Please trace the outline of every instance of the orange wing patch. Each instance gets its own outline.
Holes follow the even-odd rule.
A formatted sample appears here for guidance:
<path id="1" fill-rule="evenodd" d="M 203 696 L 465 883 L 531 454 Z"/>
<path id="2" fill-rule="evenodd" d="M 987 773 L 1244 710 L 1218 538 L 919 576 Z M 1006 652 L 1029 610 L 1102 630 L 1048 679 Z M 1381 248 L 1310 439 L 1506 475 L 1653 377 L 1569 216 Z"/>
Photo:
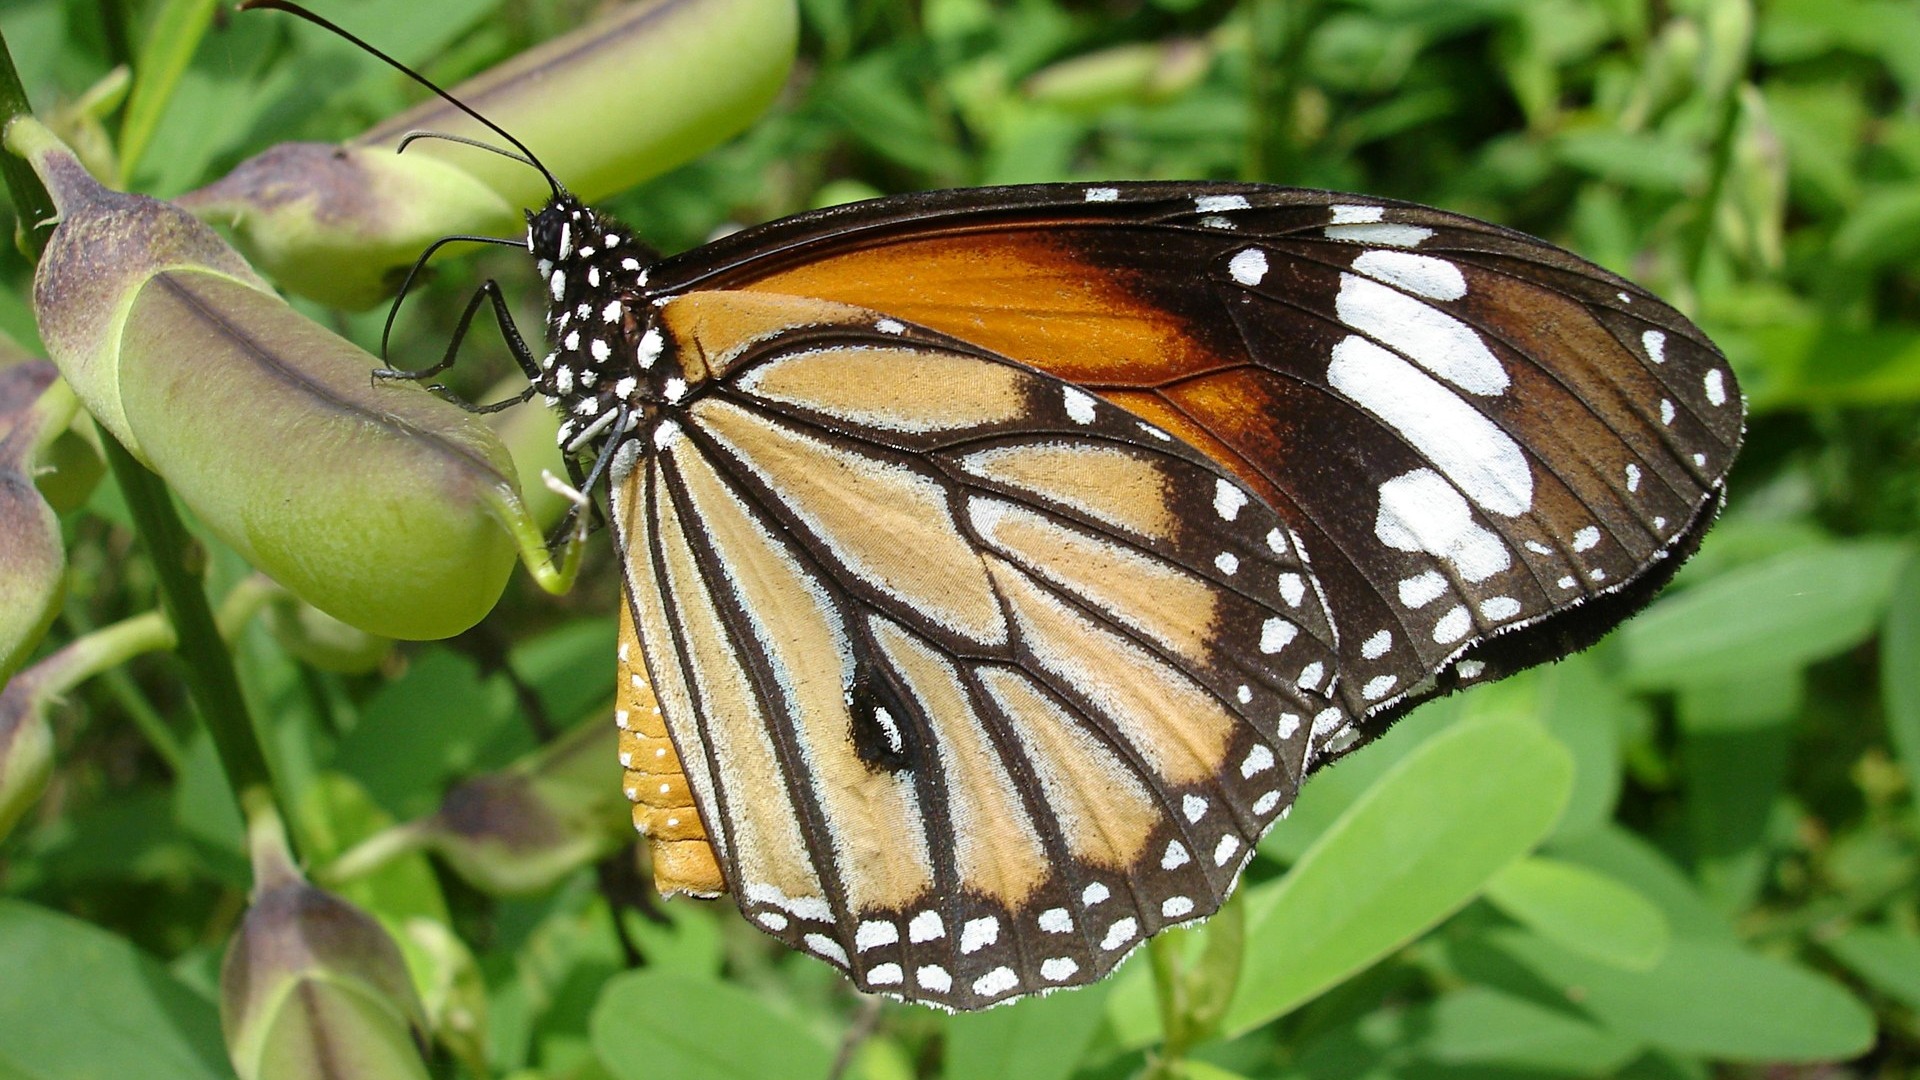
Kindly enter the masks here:
<path id="1" fill-rule="evenodd" d="M 633 818 L 637 829 L 647 837 L 657 890 L 663 895 L 686 893 L 699 896 L 716 896 L 726 891 L 718 862 L 692 798 L 685 774 L 669 737 L 648 677 L 629 607 L 622 599 L 619 624 L 619 672 L 615 716 L 620 727 L 619 752 L 624 767 L 624 789 L 634 804 Z"/>

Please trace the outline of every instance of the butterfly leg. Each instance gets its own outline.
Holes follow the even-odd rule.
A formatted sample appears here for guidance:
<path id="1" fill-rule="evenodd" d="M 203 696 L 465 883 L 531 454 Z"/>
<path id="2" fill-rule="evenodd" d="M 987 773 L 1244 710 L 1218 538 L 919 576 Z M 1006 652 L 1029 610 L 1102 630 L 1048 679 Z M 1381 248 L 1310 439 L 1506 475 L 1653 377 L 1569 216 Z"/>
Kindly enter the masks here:
<path id="1" fill-rule="evenodd" d="M 372 374 L 377 379 L 416 381 L 428 379 L 451 368 L 456 361 L 460 347 L 483 300 L 490 301 L 504 340 L 519 366 L 531 382 L 540 378 L 542 374 L 538 360 L 534 357 L 517 327 L 496 280 L 489 279 L 473 294 L 459 320 L 442 360 L 428 368 L 417 371 L 388 368 L 376 369 Z M 532 385 L 520 395 L 487 405 L 476 406 L 461 400 L 441 384 L 430 384 L 427 389 L 471 412 L 490 413 L 530 400 L 534 392 Z"/>

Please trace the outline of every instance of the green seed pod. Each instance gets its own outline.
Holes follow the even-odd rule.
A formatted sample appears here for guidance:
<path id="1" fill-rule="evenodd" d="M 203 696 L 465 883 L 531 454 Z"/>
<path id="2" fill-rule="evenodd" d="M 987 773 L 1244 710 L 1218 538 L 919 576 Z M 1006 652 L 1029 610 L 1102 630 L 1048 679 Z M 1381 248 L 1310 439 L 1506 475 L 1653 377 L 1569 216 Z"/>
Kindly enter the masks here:
<path id="1" fill-rule="evenodd" d="M 464 171 L 422 154 L 396 155 L 388 148 L 343 147 L 316 143 L 280 144 L 246 161 L 218 182 L 180 197 L 178 204 L 206 221 L 228 224 L 245 254 L 288 290 L 332 306 L 356 310 L 371 307 L 391 294 L 395 282 L 389 272 L 409 266 L 431 242 L 450 233 L 516 231 L 520 226 L 520 210 Z"/>
<path id="2" fill-rule="evenodd" d="M 224 961 L 221 974 L 221 1019 L 229 1054 L 240 1080 L 325 1080 L 345 1076 L 375 1080 L 423 1080 L 428 1076 L 420 1051 L 425 1015 L 397 945 L 376 920 L 355 906 L 309 884 L 292 864 L 278 820 L 263 799 L 249 799 L 249 843 L 256 881 L 253 900 Z"/>
<path id="3" fill-rule="evenodd" d="M 111 192 L 97 185 L 57 142 L 20 136 L 63 217 L 36 272 L 35 309 L 52 357 L 92 414 L 169 483 L 209 529 L 289 590 L 329 614 L 370 633 L 412 639 L 450 636 L 476 623 L 498 598 L 516 555 L 515 538 L 539 531 L 526 521 L 508 452 L 480 420 L 410 384 L 372 379 L 375 358 L 291 309 L 203 224 L 179 209 L 148 198 Z"/>
<path id="4" fill-rule="evenodd" d="M 57 517 L 35 484 L 35 445 L 50 419 L 35 410 L 35 403 L 57 376 L 51 364 L 36 362 L 0 368 L 0 682 L 11 676 L 38 643 L 59 609 L 64 590 L 65 572 L 64 550 Z"/>
<path id="5" fill-rule="evenodd" d="M 43 793 L 51 773 L 53 744 L 52 735 L 43 712 L 44 702 L 28 675 L 7 682 L 0 694 L 0 839 L 4 839 L 18 821 Z"/>

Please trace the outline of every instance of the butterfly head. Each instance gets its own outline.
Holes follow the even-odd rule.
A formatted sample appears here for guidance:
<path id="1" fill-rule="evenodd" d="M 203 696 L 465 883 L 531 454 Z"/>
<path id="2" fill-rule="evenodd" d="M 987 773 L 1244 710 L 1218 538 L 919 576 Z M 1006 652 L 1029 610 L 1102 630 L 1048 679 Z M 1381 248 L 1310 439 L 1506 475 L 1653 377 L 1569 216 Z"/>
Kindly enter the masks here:
<path id="1" fill-rule="evenodd" d="M 657 256 L 616 219 L 588 207 L 563 189 L 538 211 L 528 211 L 526 245 L 548 290 L 547 330 L 552 349 L 543 360 L 534 388 L 565 415 L 557 438 L 570 454 L 592 449 L 637 427 L 661 402 L 675 403 L 687 385 L 669 360 L 662 361 L 663 337 L 654 326 L 647 284 L 648 268 Z"/>

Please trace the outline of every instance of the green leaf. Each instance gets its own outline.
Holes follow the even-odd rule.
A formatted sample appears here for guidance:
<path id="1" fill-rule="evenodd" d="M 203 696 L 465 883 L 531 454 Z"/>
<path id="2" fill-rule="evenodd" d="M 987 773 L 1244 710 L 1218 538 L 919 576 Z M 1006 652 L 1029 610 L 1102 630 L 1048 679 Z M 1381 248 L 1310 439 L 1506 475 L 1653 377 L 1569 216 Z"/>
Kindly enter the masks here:
<path id="1" fill-rule="evenodd" d="M 1457 1065 L 1474 1064 L 1578 1076 L 1610 1075 L 1639 1051 L 1638 1042 L 1599 1028 L 1567 1012 L 1484 987 L 1472 986 L 1445 995 L 1420 1011 L 1409 1026 L 1424 1033 L 1412 1041 L 1420 1056 L 1436 1063 Z"/>
<path id="2" fill-rule="evenodd" d="M 1278 883 L 1254 890 L 1248 897 L 1248 960 L 1239 991 L 1221 1027 L 1229 1033 L 1243 1032 L 1284 1013 L 1380 959 L 1470 901 L 1490 876 L 1538 843 L 1552 827 L 1568 799 L 1574 771 L 1569 753 L 1537 724 L 1513 717 L 1463 722 L 1431 738 L 1381 778 Z"/>
<path id="3" fill-rule="evenodd" d="M 1764 837 L 1787 775 L 1793 719 L 1799 712 L 1803 695 L 1801 671 L 1789 667 L 1758 673 L 1735 683 L 1690 686 L 1680 693 L 1677 711 L 1682 735 L 1681 752 L 1687 821 L 1695 873 L 1708 897 L 1730 915 L 1748 907 L 1764 883 L 1768 861 Z"/>
<path id="4" fill-rule="evenodd" d="M 1613 878 L 1570 862 L 1530 856 L 1513 862 L 1487 882 L 1487 898 L 1507 915 L 1546 938 L 1594 960 L 1631 970 L 1647 970 L 1656 965 L 1667 949 L 1671 935 L 1665 916 L 1646 898 Z"/>
<path id="5" fill-rule="evenodd" d="M 1733 945 L 1676 939 L 1660 964 L 1646 972 L 1631 972 L 1596 962 L 1522 931 L 1497 931 L 1490 936 L 1494 946 L 1567 995 L 1567 999 L 1611 1029 L 1681 1053 L 1699 1054 L 1739 1062 L 1769 1063 L 1834 1061 L 1856 1056 L 1872 1045 L 1876 1028 L 1872 1014 L 1837 984 L 1800 966 L 1755 954 Z"/>
<path id="6" fill-rule="evenodd" d="M 1621 629 L 1619 636 L 1627 681 L 1646 689 L 1740 681 L 1755 674 L 1801 666 L 1850 648 L 1870 636 L 1891 594 L 1896 573 L 1911 551 L 1908 545 L 1886 541 L 1862 541 L 1809 547 L 1739 568 L 1661 600 Z"/>
<path id="7" fill-rule="evenodd" d="M 218 4 L 213 0 L 169 0 L 160 9 L 146 33 L 135 66 L 135 77 L 121 126 L 121 175 L 123 181 L 134 174 L 175 89 L 213 20 Z"/>
<path id="8" fill-rule="evenodd" d="M 1906 772 L 1910 793 L 1920 793 L 1920 557 L 1909 561 L 1896 587 L 1882 632 L 1881 651 L 1881 694 L 1885 709 L 1891 743 Z M 1920 808 L 1920 795 L 1911 800 Z"/>
<path id="9" fill-rule="evenodd" d="M 814 1032 L 752 993 L 707 979 L 665 971 L 641 970 L 610 979 L 601 993 L 589 1021 L 590 1040 L 597 1059 L 616 1080 L 735 1080 L 740 1077 L 823 1077 L 832 1063 L 833 1051 Z"/>
<path id="10" fill-rule="evenodd" d="M 333 766 L 358 780 L 375 802 L 399 818 L 416 817 L 433 810 L 440 790 L 450 778 L 482 768 L 482 748 L 490 746 L 495 732 L 513 713 L 509 689 L 498 680 L 482 680 L 473 663 L 444 649 L 431 648 L 420 653 L 405 679 L 384 686 L 366 705 L 362 720 L 341 743 Z"/>
<path id="11" fill-rule="evenodd" d="M 1645 718 L 1646 706 L 1631 698 L 1603 675 L 1599 665 L 1589 656 L 1579 654 L 1530 674 L 1537 682 L 1537 714 L 1550 732 L 1573 752 L 1575 771 L 1573 790 L 1556 831 L 1563 836 L 1596 827 L 1611 819 L 1620 792 L 1621 769 L 1621 731 Z"/>
<path id="12" fill-rule="evenodd" d="M 164 967 L 124 940 L 66 916 L 15 900 L 0 898 L 0 957 L 4 957 L 4 977 L 0 979 L 0 1075 L 9 1070 L 37 1080 L 102 1077 L 138 1077 L 142 1080 L 231 1080 L 215 1004 L 176 980 Z"/>
<path id="13" fill-rule="evenodd" d="M 1550 850 L 1554 856 L 1593 868 L 1628 886 L 1660 908 L 1674 937 L 1730 943 L 1738 940 L 1729 922 L 1706 902 L 1693 883 L 1658 850 L 1645 839 L 1618 826 L 1610 825 L 1575 836 L 1555 838 Z"/>
<path id="14" fill-rule="evenodd" d="M 1824 948 L 1869 986 L 1913 1009 L 1920 1010 L 1920 938 L 1881 927 L 1854 927 L 1835 937 L 1821 942 Z"/>
<path id="15" fill-rule="evenodd" d="M 947 1021 L 946 1080 L 999 1080 L 1013 1076 L 1025 1080 L 1064 1080 L 1073 1074 L 1103 1016 L 1108 984 L 1103 984 L 1026 1000 L 984 1012 L 956 1015 Z"/>

